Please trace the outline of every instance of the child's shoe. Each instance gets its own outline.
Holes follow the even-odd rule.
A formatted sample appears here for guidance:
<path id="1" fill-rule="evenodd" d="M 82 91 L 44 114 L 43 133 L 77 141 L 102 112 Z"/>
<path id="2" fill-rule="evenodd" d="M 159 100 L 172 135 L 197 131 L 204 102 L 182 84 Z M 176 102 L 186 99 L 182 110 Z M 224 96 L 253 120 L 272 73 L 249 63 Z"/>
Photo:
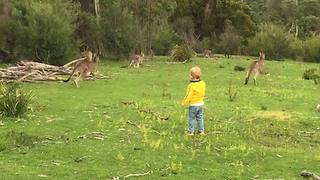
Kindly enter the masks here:
<path id="1" fill-rule="evenodd" d="M 198 133 L 200 134 L 198 135 L 202 135 L 202 136 L 206 135 L 203 131 Z"/>
<path id="2" fill-rule="evenodd" d="M 189 137 L 190 136 L 194 136 L 194 133 L 192 132 L 188 132 Z"/>

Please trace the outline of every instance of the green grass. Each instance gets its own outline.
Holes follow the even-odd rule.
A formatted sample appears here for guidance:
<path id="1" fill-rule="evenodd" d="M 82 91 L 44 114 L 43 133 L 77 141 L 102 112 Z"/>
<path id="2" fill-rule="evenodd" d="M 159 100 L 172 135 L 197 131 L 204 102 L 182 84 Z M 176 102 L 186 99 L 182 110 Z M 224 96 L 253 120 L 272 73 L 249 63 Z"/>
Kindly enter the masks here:
<path id="1" fill-rule="evenodd" d="M 152 171 L 149 175 L 138 177 L 143 179 L 300 179 L 299 173 L 305 169 L 319 174 L 320 152 L 320 114 L 315 111 L 316 104 L 320 103 L 320 86 L 316 86 L 312 81 L 302 80 L 302 74 L 306 68 L 319 68 L 319 64 L 284 61 L 286 62 L 270 61 L 265 62 L 265 71 L 270 74 L 258 76 L 258 85 L 254 87 L 252 79 L 247 86 L 243 85 L 245 72 L 232 71 L 235 65 L 247 67 L 253 58 L 237 57 L 230 59 L 221 58 L 216 60 L 198 59 L 186 64 L 167 64 L 164 57 L 158 57 L 152 61 L 148 61 L 144 67 L 139 69 L 119 68 L 128 62 L 111 62 L 106 60 L 98 70 L 111 79 L 80 82 L 80 89 L 75 88 L 71 83 L 50 82 L 39 84 L 23 84 L 25 88 L 31 90 L 35 97 L 29 114 L 26 118 L 1 120 L 4 125 L 0 126 L 0 179 L 63 179 L 108 179 L 118 176 L 122 178 L 128 174 Z M 203 79 L 206 83 L 208 99 L 205 103 L 206 108 L 204 113 L 206 133 L 206 137 L 198 136 L 190 137 L 186 136 L 187 120 L 187 110 L 179 105 L 184 96 L 188 82 L 188 70 L 195 65 L 201 66 L 203 73 Z M 235 101 L 229 101 L 228 89 L 230 80 L 237 95 Z M 162 121 L 161 117 L 170 117 Z M 103 141 L 95 138 L 104 137 Z M 102 136 L 94 134 L 99 131 Z"/>

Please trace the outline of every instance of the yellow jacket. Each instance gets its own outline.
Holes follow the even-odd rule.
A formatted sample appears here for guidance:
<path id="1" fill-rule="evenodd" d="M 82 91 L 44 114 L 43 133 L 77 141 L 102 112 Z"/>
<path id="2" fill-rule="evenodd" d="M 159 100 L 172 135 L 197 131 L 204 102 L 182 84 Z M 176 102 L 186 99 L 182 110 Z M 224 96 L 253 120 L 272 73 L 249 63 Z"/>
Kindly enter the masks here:
<path id="1" fill-rule="evenodd" d="M 187 105 L 199 103 L 203 102 L 203 100 L 205 96 L 205 87 L 206 85 L 204 81 L 200 80 L 198 81 L 191 81 L 187 89 L 187 93 L 184 99 L 181 104 L 184 106 Z"/>

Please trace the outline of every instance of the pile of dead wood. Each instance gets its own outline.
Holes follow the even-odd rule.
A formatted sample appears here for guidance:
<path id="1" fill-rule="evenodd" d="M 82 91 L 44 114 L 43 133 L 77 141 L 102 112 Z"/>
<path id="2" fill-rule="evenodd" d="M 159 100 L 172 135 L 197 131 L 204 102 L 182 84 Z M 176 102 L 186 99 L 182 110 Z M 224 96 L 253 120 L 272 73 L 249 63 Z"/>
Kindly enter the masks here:
<path id="1" fill-rule="evenodd" d="M 61 74 L 62 75 L 67 75 L 71 73 L 71 70 L 67 68 L 63 67 L 50 65 L 42 63 L 35 62 L 29 61 L 21 61 L 14 66 L 6 68 L 0 69 L 0 79 L 4 81 L 16 81 L 25 82 L 46 81 L 53 81 L 62 80 Z"/>
<path id="2" fill-rule="evenodd" d="M 81 61 L 86 60 L 87 57 L 81 57 L 70 62 L 62 66 L 57 66 L 31 61 L 21 61 L 14 66 L 6 68 L 0 68 L 0 81 L 12 82 L 13 81 L 24 82 L 28 82 L 51 81 L 60 81 L 65 79 L 64 75 L 71 75 L 74 66 Z M 96 72 L 93 74 L 89 74 L 83 79 L 85 80 L 106 79 L 110 78 Z"/>

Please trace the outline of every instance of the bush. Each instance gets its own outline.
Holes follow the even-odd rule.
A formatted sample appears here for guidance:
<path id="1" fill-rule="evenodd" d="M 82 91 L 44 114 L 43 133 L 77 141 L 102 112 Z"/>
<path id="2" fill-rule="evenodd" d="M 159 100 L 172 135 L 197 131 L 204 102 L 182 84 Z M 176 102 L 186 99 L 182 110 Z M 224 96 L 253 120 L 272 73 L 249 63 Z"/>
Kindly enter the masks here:
<path id="1" fill-rule="evenodd" d="M 292 58 L 297 59 L 301 59 L 301 60 L 303 59 L 304 49 L 304 41 L 300 40 L 301 39 L 297 39 L 292 42 L 291 41 L 290 47 L 290 51 L 289 56 Z"/>
<path id="2" fill-rule="evenodd" d="M 13 16 L 15 20 L 13 25 L 15 32 L 17 49 L 20 57 L 27 58 L 38 59 L 38 61 L 58 65 L 64 64 L 77 50 L 78 44 L 73 38 L 76 28 L 76 23 L 77 11 L 70 1 L 57 0 L 55 1 L 39 1 L 15 0 L 13 4 Z"/>
<path id="3" fill-rule="evenodd" d="M 102 43 L 102 33 L 100 25 L 97 20 L 95 16 L 89 13 L 85 12 L 80 12 L 78 18 L 78 23 L 77 21 L 78 26 L 76 31 L 77 37 L 81 40 L 82 44 L 82 45 L 86 45 L 92 50 L 95 52 L 97 52 Z"/>
<path id="4" fill-rule="evenodd" d="M 158 31 L 154 40 L 153 48 L 156 50 L 155 54 L 160 55 L 167 55 L 170 51 L 176 44 L 181 42 L 181 41 L 176 33 L 168 25 L 164 25 L 160 28 L 162 29 Z"/>
<path id="5" fill-rule="evenodd" d="M 310 80 L 314 80 L 315 84 L 318 84 L 319 83 L 320 75 L 320 71 L 317 69 L 313 68 L 311 69 L 307 69 L 303 74 L 303 79 Z"/>
<path id="6" fill-rule="evenodd" d="M 234 71 L 245 71 L 246 68 L 241 66 L 236 65 L 235 67 L 234 65 Z"/>
<path id="7" fill-rule="evenodd" d="M 210 49 L 212 50 L 212 54 L 213 54 L 217 51 L 215 51 L 217 48 L 218 47 L 217 42 L 214 38 L 209 38 L 207 37 L 201 40 L 197 41 L 196 42 L 193 47 L 193 50 L 198 53 L 203 53 L 205 49 Z"/>
<path id="8" fill-rule="evenodd" d="M 169 60 L 172 61 L 181 62 L 185 62 L 190 61 L 191 56 L 192 58 L 192 53 L 189 48 L 183 45 L 181 46 L 176 45 L 171 51 L 171 54 Z"/>
<path id="9" fill-rule="evenodd" d="M 14 59 L 14 45 L 15 47 L 14 40 L 14 30 L 12 26 L 12 20 L 2 20 L 4 21 L 0 21 L 0 62 L 12 62 Z"/>
<path id="10" fill-rule="evenodd" d="M 229 84 L 228 91 L 227 95 L 228 94 L 229 101 L 232 102 L 236 100 L 237 99 L 237 95 L 238 91 L 236 87 L 232 85 L 232 81 L 230 79 Z"/>
<path id="11" fill-rule="evenodd" d="M 11 131 L 6 134 L 0 135 L 0 152 L 3 151 L 11 150 L 16 149 L 14 150 L 24 151 L 34 147 L 35 143 L 36 142 L 40 140 L 40 138 L 36 136 L 30 135 L 24 132 L 21 132 Z"/>
<path id="12" fill-rule="evenodd" d="M 304 44 L 303 53 L 303 60 L 306 61 L 320 62 L 320 38 L 316 37 L 312 37 L 308 39 L 307 39 Z"/>
<path id="13" fill-rule="evenodd" d="M 136 47 L 138 43 L 137 38 L 137 26 L 133 16 L 132 16 L 131 12 L 126 11 L 122 11 L 119 3 L 115 3 L 107 1 L 104 3 L 107 3 L 104 8 L 104 11 L 101 11 L 101 17 L 104 21 L 101 21 L 101 28 L 102 40 L 104 48 L 106 52 L 105 53 L 109 56 L 117 57 L 122 56 L 127 56 L 135 48 L 140 48 Z"/>
<path id="14" fill-rule="evenodd" d="M 290 57 L 298 59 L 302 59 L 303 61 L 310 62 L 320 62 L 320 39 L 317 37 L 309 37 L 311 38 L 307 38 L 305 41 L 301 40 L 295 40 L 295 41 L 291 43 L 291 48 Z"/>
<path id="15" fill-rule="evenodd" d="M 225 32 L 222 34 L 220 38 L 221 38 L 220 44 L 219 44 L 221 49 L 225 55 L 226 56 L 229 58 L 231 54 L 238 54 L 240 49 L 241 42 L 240 41 L 240 37 L 232 25 L 228 24 L 227 23 Z"/>
<path id="16" fill-rule="evenodd" d="M 278 59 L 282 59 L 290 56 L 290 46 L 293 41 L 293 36 L 284 31 L 281 27 L 271 24 L 265 24 L 261 26 L 261 31 L 256 34 L 254 38 L 248 40 L 248 51 L 250 55 L 255 55 L 257 51 L 258 52 L 264 51 L 266 55 L 267 54 L 269 58 Z"/>
<path id="17" fill-rule="evenodd" d="M 4 117 L 18 117 L 24 115 L 28 110 L 29 105 L 31 101 L 32 97 L 31 93 L 23 90 L 17 85 L 19 84 L 9 84 L 1 83 L 0 86 L 0 115 Z"/>

